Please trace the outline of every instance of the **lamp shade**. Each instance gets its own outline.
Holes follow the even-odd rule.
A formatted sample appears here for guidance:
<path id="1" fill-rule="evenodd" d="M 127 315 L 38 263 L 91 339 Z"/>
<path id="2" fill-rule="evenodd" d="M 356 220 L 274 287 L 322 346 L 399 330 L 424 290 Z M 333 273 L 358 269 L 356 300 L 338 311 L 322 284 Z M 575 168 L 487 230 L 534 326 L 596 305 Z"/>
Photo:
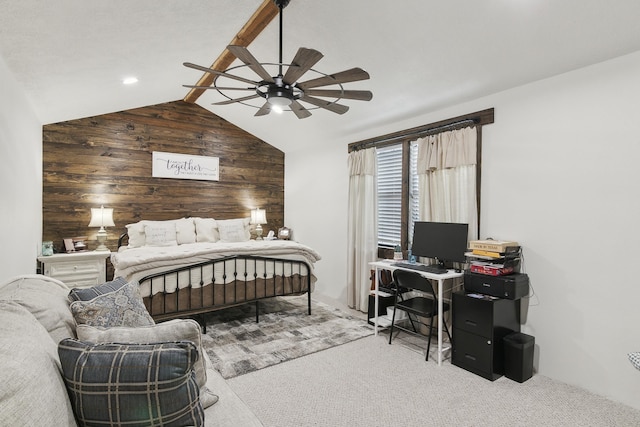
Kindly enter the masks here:
<path id="1" fill-rule="evenodd" d="M 113 219 L 113 208 L 105 208 L 102 206 L 99 208 L 91 208 L 91 219 L 88 227 L 99 227 L 101 228 L 106 227 L 111 227 L 115 226 Z"/>
<path id="2" fill-rule="evenodd" d="M 253 209 L 251 212 L 251 223 L 254 224 L 265 224 L 267 223 L 265 210 L 257 208 L 258 209 Z"/>

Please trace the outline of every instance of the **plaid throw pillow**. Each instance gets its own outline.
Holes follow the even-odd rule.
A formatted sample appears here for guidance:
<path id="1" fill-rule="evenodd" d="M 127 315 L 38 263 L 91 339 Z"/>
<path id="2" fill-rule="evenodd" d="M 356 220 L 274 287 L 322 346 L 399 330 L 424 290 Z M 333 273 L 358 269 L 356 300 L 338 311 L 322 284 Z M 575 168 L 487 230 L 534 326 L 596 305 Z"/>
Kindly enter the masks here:
<path id="1" fill-rule="evenodd" d="M 204 413 L 199 400 L 199 389 L 195 379 L 193 368 L 198 356 L 196 346 L 190 342 L 159 343 L 143 345 L 133 344 L 91 344 L 72 339 L 66 339 L 60 342 L 58 349 L 65 382 L 76 418 L 80 426 L 128 426 L 132 427 L 155 426 L 202 426 L 204 422 Z"/>

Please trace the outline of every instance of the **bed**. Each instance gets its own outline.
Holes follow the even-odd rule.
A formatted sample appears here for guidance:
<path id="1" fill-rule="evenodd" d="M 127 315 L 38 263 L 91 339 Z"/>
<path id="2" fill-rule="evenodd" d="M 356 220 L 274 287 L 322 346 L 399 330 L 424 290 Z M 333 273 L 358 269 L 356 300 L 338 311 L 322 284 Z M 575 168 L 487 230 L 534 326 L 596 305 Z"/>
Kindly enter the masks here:
<path id="1" fill-rule="evenodd" d="M 157 321 L 180 317 L 202 315 L 209 312 L 241 304 L 256 303 L 256 322 L 259 317 L 259 300 L 279 296 L 308 294 L 308 312 L 311 313 L 311 293 L 316 280 L 314 273 L 314 263 L 320 260 L 320 255 L 308 246 L 290 240 L 250 240 L 249 219 L 219 221 L 197 218 L 184 218 L 179 220 L 159 221 L 145 221 L 127 226 L 127 232 L 120 237 L 118 251 L 111 255 L 111 261 L 114 268 L 114 277 L 122 277 L 129 281 L 138 281 L 141 295 L 150 314 Z"/>

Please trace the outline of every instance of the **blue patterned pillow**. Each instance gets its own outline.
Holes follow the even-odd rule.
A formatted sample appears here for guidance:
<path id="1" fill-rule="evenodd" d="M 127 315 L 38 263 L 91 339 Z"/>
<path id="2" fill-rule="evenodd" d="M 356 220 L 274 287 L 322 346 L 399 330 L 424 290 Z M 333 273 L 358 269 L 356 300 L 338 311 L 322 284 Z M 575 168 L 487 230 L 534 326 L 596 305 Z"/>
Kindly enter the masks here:
<path id="1" fill-rule="evenodd" d="M 90 288 L 74 288 L 69 292 L 68 297 L 69 301 L 73 302 L 76 301 L 88 301 L 98 296 L 118 290 L 128 282 L 122 277 L 118 277 L 113 280 Z"/>
<path id="2" fill-rule="evenodd" d="M 66 386 L 77 421 L 80 426 L 128 426 L 132 427 L 155 426 L 202 426 L 204 422 L 204 412 L 199 400 L 199 390 L 193 369 L 198 357 L 197 349 L 192 342 L 182 342 L 147 344 L 91 344 L 72 339 L 65 339 L 57 346 Z"/>
<path id="3" fill-rule="evenodd" d="M 86 324 L 92 326 L 109 328 L 121 326 L 130 327 L 154 325 L 155 323 L 148 312 L 139 293 L 137 280 L 125 284 L 117 290 L 100 295 L 88 301 L 75 301 L 70 304 L 70 309 L 77 324 Z"/>

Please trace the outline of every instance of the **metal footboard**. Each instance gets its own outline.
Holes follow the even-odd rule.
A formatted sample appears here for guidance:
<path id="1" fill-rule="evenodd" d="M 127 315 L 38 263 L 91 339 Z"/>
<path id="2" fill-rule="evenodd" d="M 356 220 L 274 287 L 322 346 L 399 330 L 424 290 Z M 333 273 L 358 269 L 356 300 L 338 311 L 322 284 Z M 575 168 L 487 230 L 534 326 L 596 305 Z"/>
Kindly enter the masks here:
<path id="1" fill-rule="evenodd" d="M 179 317 L 199 315 L 236 305 L 252 303 L 256 303 L 256 322 L 259 322 L 259 300 L 279 296 L 308 294 L 308 314 L 311 314 L 311 267 L 305 261 L 246 255 L 233 255 L 146 276 L 139 280 L 140 286 L 147 285 L 151 294 L 142 296 L 152 317 L 157 320 L 165 320 Z"/>

